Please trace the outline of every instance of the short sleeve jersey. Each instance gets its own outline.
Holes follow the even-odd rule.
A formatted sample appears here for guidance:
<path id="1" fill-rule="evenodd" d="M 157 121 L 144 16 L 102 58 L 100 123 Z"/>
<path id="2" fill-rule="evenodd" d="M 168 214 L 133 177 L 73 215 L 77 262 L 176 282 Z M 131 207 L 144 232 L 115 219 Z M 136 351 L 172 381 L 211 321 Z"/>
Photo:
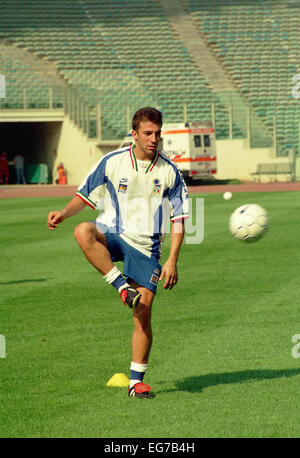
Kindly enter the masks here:
<path id="1" fill-rule="evenodd" d="M 162 242 L 165 234 L 170 228 L 170 221 L 188 217 L 188 206 L 189 202 L 187 189 L 181 173 L 175 164 L 170 160 L 159 150 L 152 161 L 145 162 L 137 160 L 134 153 L 135 145 L 116 150 L 104 156 L 89 172 L 78 188 L 77 195 L 93 208 L 101 211 L 96 221 L 107 227 L 110 231 L 117 232 L 128 244 L 150 257 L 160 258 Z"/>

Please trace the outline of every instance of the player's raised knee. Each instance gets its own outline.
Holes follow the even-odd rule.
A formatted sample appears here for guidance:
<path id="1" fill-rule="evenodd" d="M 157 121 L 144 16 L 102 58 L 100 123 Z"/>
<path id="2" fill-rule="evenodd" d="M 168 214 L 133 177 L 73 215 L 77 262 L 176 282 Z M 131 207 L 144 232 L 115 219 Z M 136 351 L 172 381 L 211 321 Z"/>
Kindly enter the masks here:
<path id="1" fill-rule="evenodd" d="M 79 245 L 86 243 L 91 234 L 91 231 L 88 223 L 83 222 L 76 226 L 74 230 L 74 236 Z"/>

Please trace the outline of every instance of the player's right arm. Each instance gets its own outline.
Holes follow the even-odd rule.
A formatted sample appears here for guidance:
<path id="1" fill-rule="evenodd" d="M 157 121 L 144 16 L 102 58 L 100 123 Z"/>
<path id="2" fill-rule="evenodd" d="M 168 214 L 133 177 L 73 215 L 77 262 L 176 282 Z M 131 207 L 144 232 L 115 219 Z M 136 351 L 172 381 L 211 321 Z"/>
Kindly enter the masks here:
<path id="1" fill-rule="evenodd" d="M 57 211 L 53 211 L 49 212 L 48 217 L 47 223 L 48 227 L 49 230 L 53 230 L 58 227 L 58 224 L 62 222 L 65 219 L 75 215 L 81 212 L 87 205 L 87 203 L 83 201 L 80 197 L 76 196 L 67 204 L 67 205 L 63 210 Z"/>

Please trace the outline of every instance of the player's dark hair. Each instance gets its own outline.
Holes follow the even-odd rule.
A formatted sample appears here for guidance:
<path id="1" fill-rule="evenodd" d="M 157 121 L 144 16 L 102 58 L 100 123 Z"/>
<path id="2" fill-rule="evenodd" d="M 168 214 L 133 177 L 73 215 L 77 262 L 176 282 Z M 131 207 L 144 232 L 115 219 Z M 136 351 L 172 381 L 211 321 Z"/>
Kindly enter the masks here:
<path id="1" fill-rule="evenodd" d="M 140 109 L 134 114 L 134 115 L 132 119 L 132 129 L 136 131 L 139 129 L 139 126 L 142 121 L 150 121 L 157 125 L 162 126 L 162 113 L 158 110 L 152 107 L 145 107 Z"/>

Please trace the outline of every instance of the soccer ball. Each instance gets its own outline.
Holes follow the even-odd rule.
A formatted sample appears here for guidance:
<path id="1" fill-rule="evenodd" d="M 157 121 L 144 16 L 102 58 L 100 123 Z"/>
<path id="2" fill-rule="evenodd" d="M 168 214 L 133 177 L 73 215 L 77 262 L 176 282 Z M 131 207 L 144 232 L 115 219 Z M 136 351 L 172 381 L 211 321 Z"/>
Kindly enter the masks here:
<path id="1" fill-rule="evenodd" d="M 229 224 L 229 228 L 231 233 L 235 238 L 249 242 L 254 242 L 258 240 L 264 236 L 268 227 L 269 223 L 269 218 L 268 214 L 264 208 L 259 205 L 255 204 L 246 204 L 237 208 L 232 214 L 230 218 Z"/>
<path id="2" fill-rule="evenodd" d="M 232 193 L 229 191 L 228 191 L 224 193 L 223 196 L 224 200 L 230 200 L 232 197 Z"/>

